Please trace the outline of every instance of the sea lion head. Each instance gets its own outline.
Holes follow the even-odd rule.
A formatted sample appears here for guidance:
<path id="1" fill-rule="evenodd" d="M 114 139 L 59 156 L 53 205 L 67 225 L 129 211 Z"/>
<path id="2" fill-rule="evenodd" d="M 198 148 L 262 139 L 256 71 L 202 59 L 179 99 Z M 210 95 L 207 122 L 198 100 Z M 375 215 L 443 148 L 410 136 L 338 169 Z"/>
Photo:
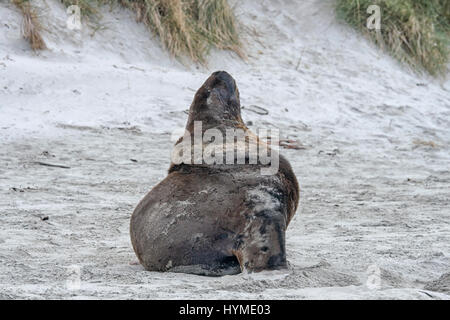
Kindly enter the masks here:
<path id="1" fill-rule="evenodd" d="M 239 92 L 235 81 L 231 75 L 224 71 L 216 71 L 210 76 L 198 90 L 191 105 L 189 113 L 189 117 L 186 128 L 188 131 L 192 132 L 195 121 L 202 121 L 203 130 L 213 127 L 240 127 L 244 128 L 245 126 L 241 118 Z"/>

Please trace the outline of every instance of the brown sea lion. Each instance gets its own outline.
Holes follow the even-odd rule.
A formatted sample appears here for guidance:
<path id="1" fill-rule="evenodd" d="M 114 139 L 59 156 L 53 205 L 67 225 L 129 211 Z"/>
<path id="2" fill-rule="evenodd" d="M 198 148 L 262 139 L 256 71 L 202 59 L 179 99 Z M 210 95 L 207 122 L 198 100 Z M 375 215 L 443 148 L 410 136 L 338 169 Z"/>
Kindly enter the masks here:
<path id="1" fill-rule="evenodd" d="M 234 274 L 244 270 L 251 272 L 286 268 L 285 231 L 298 206 L 299 190 L 297 180 L 287 160 L 277 153 L 279 164 L 274 174 L 268 175 L 261 174 L 261 169 L 270 165 L 261 163 L 251 164 L 249 160 L 250 154 L 247 149 L 244 164 L 235 158 L 233 163 L 189 163 L 185 161 L 171 163 L 168 176 L 151 190 L 138 205 L 132 214 L 130 228 L 131 240 L 136 254 L 143 266 L 149 271 L 169 271 L 208 275 L 219 275 Z M 190 109 L 186 135 L 178 140 L 176 147 L 187 141 L 192 142 L 195 129 L 194 123 L 202 123 L 202 133 L 212 128 L 223 133 L 228 129 L 238 128 L 244 130 L 247 135 L 254 137 L 241 119 L 239 93 L 234 79 L 225 71 L 219 71 L 212 74 L 197 92 Z M 256 143 L 260 147 L 265 144 L 257 138 Z M 202 141 L 204 149 L 206 144 Z"/>

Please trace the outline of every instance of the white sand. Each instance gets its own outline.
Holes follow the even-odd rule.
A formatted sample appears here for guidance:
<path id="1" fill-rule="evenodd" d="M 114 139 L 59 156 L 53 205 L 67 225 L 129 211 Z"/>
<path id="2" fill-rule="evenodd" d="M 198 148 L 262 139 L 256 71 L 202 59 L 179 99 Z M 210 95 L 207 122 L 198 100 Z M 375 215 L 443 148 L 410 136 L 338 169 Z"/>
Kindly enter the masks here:
<path id="1" fill-rule="evenodd" d="M 238 1 L 237 12 L 247 29 L 244 34 L 249 59 L 245 62 L 228 52 L 212 52 L 209 69 L 184 66 L 170 58 L 142 24 L 135 23 L 131 12 L 104 9 L 103 28 L 95 32 L 85 24 L 82 33 L 65 28 L 66 13 L 57 0 L 45 0 L 42 5 L 48 24 L 44 34 L 49 50 L 35 55 L 20 36 L 20 15 L 12 5 L 2 1 L 0 8 L 0 298 L 114 298 L 127 299 L 156 298 L 242 298 L 246 299 L 351 298 L 449 299 L 450 245 L 450 81 L 442 82 L 413 74 L 346 26 L 336 22 L 330 1 L 258 0 Z M 214 70 L 226 70 L 234 76 L 240 89 L 244 120 L 254 122 L 251 128 L 278 127 L 284 136 L 299 140 L 306 150 L 282 150 L 293 166 L 302 189 L 300 207 L 287 232 L 289 271 L 212 278 L 180 274 L 147 272 L 138 264 L 129 240 L 129 218 L 136 204 L 166 173 L 169 163 L 172 131 L 185 125 L 187 110 L 196 90 Z M 250 104 L 269 109 L 269 115 L 258 115 L 244 108 Z M 67 165 L 70 169 L 41 166 L 36 161 Z M 431 141 L 435 146 L 420 143 Z M 78 270 L 82 281 L 77 282 Z"/>

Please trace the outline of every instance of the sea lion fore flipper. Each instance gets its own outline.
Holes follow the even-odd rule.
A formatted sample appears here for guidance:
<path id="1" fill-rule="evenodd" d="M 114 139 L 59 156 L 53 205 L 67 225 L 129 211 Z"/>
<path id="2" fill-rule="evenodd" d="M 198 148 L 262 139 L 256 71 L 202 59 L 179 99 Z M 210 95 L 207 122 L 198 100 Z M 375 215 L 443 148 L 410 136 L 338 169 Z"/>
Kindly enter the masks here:
<path id="1" fill-rule="evenodd" d="M 274 210 L 262 210 L 251 217 L 247 224 L 243 233 L 239 238 L 236 244 L 236 248 L 231 251 L 236 257 L 239 262 L 242 271 L 246 270 L 250 272 L 254 271 L 273 270 L 286 267 L 285 236 L 286 219 L 283 212 Z"/>

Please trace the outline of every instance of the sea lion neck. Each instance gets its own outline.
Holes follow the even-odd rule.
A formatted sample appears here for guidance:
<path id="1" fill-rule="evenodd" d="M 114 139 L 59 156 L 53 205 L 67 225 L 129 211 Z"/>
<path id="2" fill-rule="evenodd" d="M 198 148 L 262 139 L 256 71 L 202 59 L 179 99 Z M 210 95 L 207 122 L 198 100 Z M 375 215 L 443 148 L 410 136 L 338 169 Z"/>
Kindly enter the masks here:
<path id="1" fill-rule="evenodd" d="M 194 121 L 202 121 L 202 131 L 215 127 L 219 128 L 234 127 L 245 127 L 241 117 L 239 93 L 235 81 L 231 75 L 224 71 L 218 71 L 213 73 L 197 91 L 189 111 L 189 116 L 186 127 L 189 132 L 193 133 Z"/>

